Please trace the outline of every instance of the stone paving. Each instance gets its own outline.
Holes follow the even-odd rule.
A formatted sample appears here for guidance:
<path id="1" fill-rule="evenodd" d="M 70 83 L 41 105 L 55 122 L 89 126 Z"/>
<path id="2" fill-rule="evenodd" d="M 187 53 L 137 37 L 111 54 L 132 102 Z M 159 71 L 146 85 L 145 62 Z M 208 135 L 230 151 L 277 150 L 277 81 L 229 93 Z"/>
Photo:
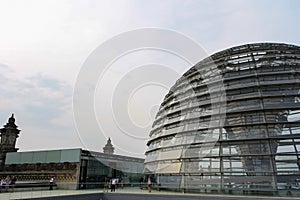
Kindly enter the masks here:
<path id="1" fill-rule="evenodd" d="M 0 200 L 21 199 L 36 199 L 40 200 L 44 199 L 46 200 L 55 199 L 59 200 L 70 199 L 75 200 L 79 199 L 102 200 L 125 199 L 131 200 L 135 199 L 146 200 L 150 200 L 171 199 L 173 200 L 178 199 L 180 200 L 185 199 L 194 200 L 198 199 L 205 200 L 238 200 L 242 199 L 249 200 L 258 200 L 256 199 L 265 200 L 279 200 L 277 199 L 286 200 L 300 200 L 300 197 L 277 197 L 255 196 L 248 196 L 226 195 L 221 195 L 199 194 L 186 194 L 173 192 L 159 191 L 154 190 L 150 193 L 147 192 L 147 190 L 141 190 L 137 188 L 129 188 L 127 189 L 119 189 L 115 192 L 111 193 L 112 192 L 104 193 L 103 195 L 103 190 L 98 189 L 96 190 L 51 190 L 53 191 L 46 190 L 38 191 L 6 192 L 0 193 Z"/>

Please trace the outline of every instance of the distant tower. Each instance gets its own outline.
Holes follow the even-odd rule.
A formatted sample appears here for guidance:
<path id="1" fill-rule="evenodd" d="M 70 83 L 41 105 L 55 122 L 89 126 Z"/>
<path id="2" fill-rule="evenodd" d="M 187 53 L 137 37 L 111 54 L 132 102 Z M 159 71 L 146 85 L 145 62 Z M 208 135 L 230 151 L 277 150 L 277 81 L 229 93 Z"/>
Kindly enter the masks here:
<path id="1" fill-rule="evenodd" d="M 15 123 L 14 113 L 8 120 L 8 122 L 5 126 L 4 124 L 4 128 L 0 129 L 1 142 L 0 145 L 0 170 L 4 170 L 3 169 L 5 163 L 6 153 L 9 152 L 14 152 L 18 151 L 18 148 L 15 148 L 17 137 L 18 139 L 20 131 L 21 130 L 17 129 L 17 125 Z"/>
<path id="2" fill-rule="evenodd" d="M 114 148 L 112 144 L 111 145 L 111 141 L 110 137 L 107 141 L 107 142 L 105 146 L 104 148 L 103 146 L 103 152 L 107 154 L 113 154 L 114 152 Z"/>

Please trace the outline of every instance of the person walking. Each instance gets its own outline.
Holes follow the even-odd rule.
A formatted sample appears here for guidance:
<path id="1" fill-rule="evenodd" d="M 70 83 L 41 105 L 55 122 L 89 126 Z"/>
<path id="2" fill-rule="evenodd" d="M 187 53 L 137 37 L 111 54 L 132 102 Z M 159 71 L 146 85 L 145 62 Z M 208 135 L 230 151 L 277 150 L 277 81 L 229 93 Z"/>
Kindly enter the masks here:
<path id="1" fill-rule="evenodd" d="M 4 184 L 4 179 L 1 179 L 0 182 L 0 193 L 2 193 L 2 188 Z"/>
<path id="2" fill-rule="evenodd" d="M 151 192 L 151 188 L 152 182 L 151 177 L 149 176 L 147 181 L 148 191 L 149 192 Z"/>
<path id="3" fill-rule="evenodd" d="M 50 185 L 49 190 L 53 190 L 53 186 L 55 181 L 54 177 L 51 177 L 49 183 Z"/>
<path id="4" fill-rule="evenodd" d="M 123 189 L 124 187 L 124 181 L 122 177 L 120 180 L 120 188 Z"/>
<path id="5" fill-rule="evenodd" d="M 11 186 L 12 192 L 14 192 L 15 185 L 17 180 L 15 176 L 12 176 L 11 180 L 11 184 L 10 182 Z"/>
<path id="6" fill-rule="evenodd" d="M 140 177 L 139 182 L 140 189 L 143 189 L 144 178 L 142 177 Z"/>
<path id="7" fill-rule="evenodd" d="M 117 179 L 113 178 L 111 181 L 111 192 L 115 192 L 117 181 Z"/>
<path id="8" fill-rule="evenodd" d="M 105 178 L 104 187 L 104 193 L 108 192 L 109 187 L 110 183 L 110 179 L 107 177 Z"/>
<path id="9" fill-rule="evenodd" d="M 11 182 L 11 180 L 10 176 L 7 176 L 5 180 L 5 191 L 8 192 L 9 186 Z"/>

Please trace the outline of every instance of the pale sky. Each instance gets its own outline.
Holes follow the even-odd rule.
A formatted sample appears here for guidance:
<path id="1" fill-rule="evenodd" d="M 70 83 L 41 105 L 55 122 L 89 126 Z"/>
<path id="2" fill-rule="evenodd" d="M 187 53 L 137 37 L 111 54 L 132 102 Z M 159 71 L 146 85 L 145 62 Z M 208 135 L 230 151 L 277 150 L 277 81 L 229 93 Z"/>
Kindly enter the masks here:
<path id="1" fill-rule="evenodd" d="M 149 132 L 145 131 L 139 134 L 119 132 L 117 127 L 104 119 L 108 117 L 101 106 L 103 100 L 114 105 L 105 95 L 105 91 L 109 91 L 126 79 L 130 79 L 129 72 L 133 66 L 142 66 L 154 63 L 166 66 L 179 74 L 165 77 L 170 82 L 163 86 L 153 81 L 150 88 L 146 85 L 136 85 L 136 90 L 129 94 L 130 98 L 126 100 L 126 107 L 132 123 L 150 130 L 151 123 L 157 109 L 169 87 L 191 66 L 177 57 L 171 56 L 163 52 L 146 51 L 128 55 L 123 57 L 114 63 L 116 70 L 122 66 L 119 72 L 112 70 L 112 74 L 98 81 L 95 93 L 95 114 L 100 127 L 105 127 L 102 133 L 78 132 L 74 119 L 73 112 L 72 97 L 75 83 L 80 70 L 91 53 L 104 42 L 124 32 L 142 28 L 154 27 L 176 31 L 192 39 L 204 48 L 208 55 L 230 47 L 246 43 L 263 42 L 280 42 L 300 45 L 300 11 L 300 0 L 195 0 L 191 1 L 177 0 L 132 1 L 92 0 L 0 0 L 0 89 L 1 93 L 0 116 L 0 123 L 5 124 L 11 113 L 15 114 L 17 126 L 22 130 L 16 146 L 22 151 L 33 150 L 70 148 L 79 147 L 100 152 L 106 141 L 106 137 L 110 136 L 118 154 L 143 157 Z M 122 119 L 116 111 L 114 118 L 118 125 L 122 124 Z M 118 103 L 124 103 L 121 98 Z M 112 84 L 108 83 L 113 80 Z"/>

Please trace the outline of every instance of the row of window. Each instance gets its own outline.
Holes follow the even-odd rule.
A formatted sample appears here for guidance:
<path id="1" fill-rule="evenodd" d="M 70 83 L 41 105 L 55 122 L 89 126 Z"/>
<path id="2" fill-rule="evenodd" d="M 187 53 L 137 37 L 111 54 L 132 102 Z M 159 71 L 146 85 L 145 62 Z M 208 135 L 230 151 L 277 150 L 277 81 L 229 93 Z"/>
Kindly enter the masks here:
<path id="1" fill-rule="evenodd" d="M 258 88 L 250 88 L 234 90 L 226 92 L 227 99 L 232 100 L 237 99 L 241 99 L 243 104 L 257 104 L 260 99 L 252 100 L 247 101 L 240 98 L 245 97 L 252 98 L 256 96 L 259 97 L 264 97 L 264 102 L 266 103 L 270 102 L 283 103 L 295 103 L 295 97 L 299 96 L 299 87 L 295 87 L 295 85 L 291 86 L 288 85 L 284 87 L 280 86 L 276 87 L 274 86 Z M 194 96 L 189 98 L 184 101 L 180 101 L 179 98 L 177 102 L 169 107 L 161 107 L 160 111 L 157 116 L 157 118 L 161 117 L 164 114 L 172 112 L 179 110 L 186 109 L 185 107 L 190 108 L 193 106 L 199 106 L 205 102 L 209 103 L 215 101 L 214 98 L 219 101 L 222 97 L 207 93 L 206 95 L 198 96 Z M 268 98 L 263 96 L 275 95 L 273 98 Z M 237 107 L 239 105 L 233 105 L 233 107 Z M 276 97 L 276 96 L 280 95 L 280 97 Z M 252 103 L 251 101 L 257 101 Z M 192 104 L 195 102 L 197 104 Z"/>
<path id="2" fill-rule="evenodd" d="M 177 167 L 180 172 L 199 173 L 208 174 L 212 172 L 217 172 L 232 173 L 229 175 L 238 175 L 235 173 L 245 172 L 243 173 L 261 174 L 262 172 L 269 173 L 268 175 L 274 175 L 274 173 L 278 173 L 289 172 L 297 174 L 300 169 L 300 167 L 296 157 L 294 156 L 288 156 L 289 160 L 285 162 L 278 161 L 275 157 L 275 160 L 266 157 L 262 158 L 258 157 L 251 158 L 251 166 L 245 167 L 244 163 L 245 157 L 234 157 L 237 159 L 228 159 L 224 158 L 220 159 L 218 158 L 216 159 L 212 158 L 204 159 L 197 161 L 187 161 L 189 160 L 181 161 L 172 161 L 168 160 L 164 161 L 157 161 L 145 163 L 147 169 L 147 165 L 156 170 L 163 166 L 169 168 L 173 165 Z"/>
<path id="3" fill-rule="evenodd" d="M 285 156 L 296 156 L 298 153 L 300 156 L 300 141 L 294 141 L 286 145 L 283 144 L 279 141 L 275 140 L 267 141 L 268 140 L 256 142 L 254 141 L 249 141 L 238 144 L 222 144 L 219 146 L 215 146 L 215 143 L 203 143 L 208 139 L 204 136 L 191 136 L 186 138 L 175 137 L 170 140 L 162 140 L 159 142 L 155 142 L 149 146 L 147 157 L 157 157 L 161 154 L 166 154 L 163 152 L 167 152 L 167 154 L 172 154 L 173 151 L 177 155 L 179 149 L 180 153 L 177 158 L 197 158 L 210 157 L 223 156 L 227 157 L 242 156 L 257 156 L 270 155 L 277 154 L 278 160 L 290 159 Z M 154 151 L 149 151 L 153 149 L 157 149 Z M 195 143 L 199 143 L 195 145 Z M 182 146 L 185 145 L 185 147 Z"/>

